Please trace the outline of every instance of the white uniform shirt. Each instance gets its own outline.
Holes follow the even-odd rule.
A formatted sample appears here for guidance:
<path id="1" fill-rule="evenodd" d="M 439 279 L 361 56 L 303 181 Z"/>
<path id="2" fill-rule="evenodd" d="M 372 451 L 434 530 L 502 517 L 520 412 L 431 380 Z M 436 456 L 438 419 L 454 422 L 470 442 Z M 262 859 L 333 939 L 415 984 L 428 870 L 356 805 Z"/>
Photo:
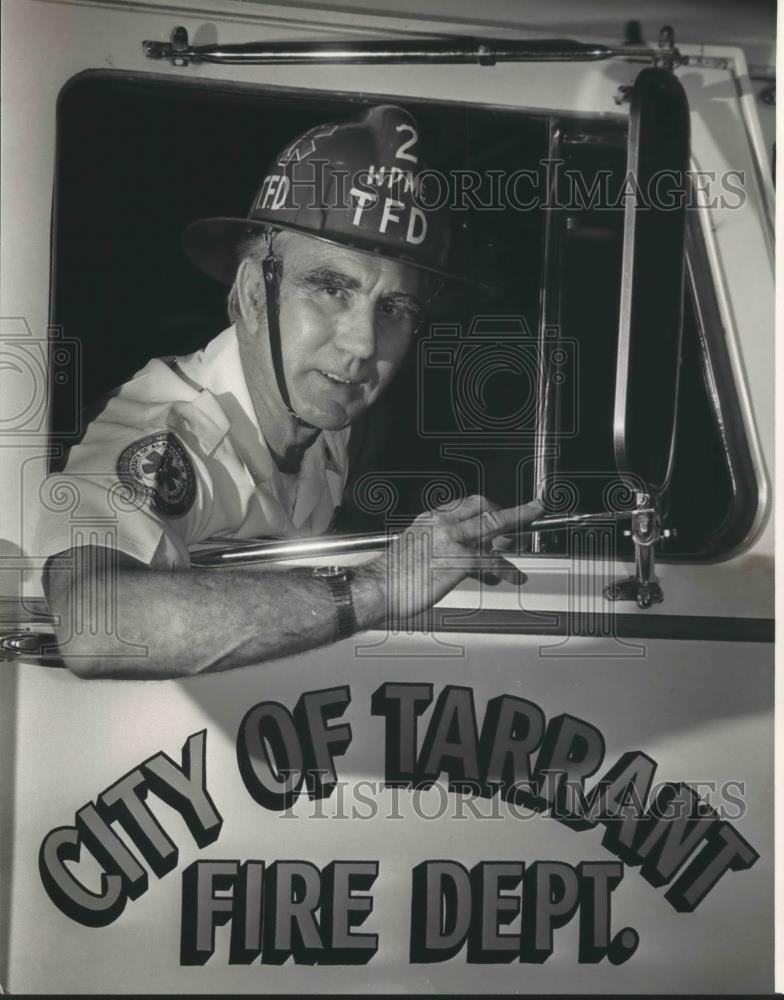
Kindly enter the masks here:
<path id="1" fill-rule="evenodd" d="M 165 360 L 154 359 L 110 397 L 103 411 L 91 422 L 81 442 L 71 450 L 64 472 L 48 476 L 42 494 L 46 510 L 39 523 L 34 554 L 42 560 L 71 547 L 92 544 L 112 546 L 155 569 L 189 565 L 189 548 L 209 540 L 216 545 L 236 539 L 303 537 L 327 532 L 342 496 L 347 472 L 348 429 L 323 432 L 304 455 L 297 484 L 285 483 L 272 457 L 258 423 L 241 366 L 236 330 L 231 326 L 202 350 L 177 360 L 173 366 Z M 291 511 L 291 495 L 297 494 Z"/>

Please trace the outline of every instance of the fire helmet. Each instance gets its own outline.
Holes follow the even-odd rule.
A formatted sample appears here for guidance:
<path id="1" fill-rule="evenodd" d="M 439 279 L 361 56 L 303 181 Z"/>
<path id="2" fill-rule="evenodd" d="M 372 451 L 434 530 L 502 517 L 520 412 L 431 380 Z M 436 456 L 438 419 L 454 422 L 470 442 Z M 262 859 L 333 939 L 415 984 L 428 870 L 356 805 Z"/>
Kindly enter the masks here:
<path id="1" fill-rule="evenodd" d="M 293 231 L 354 250 L 390 259 L 448 278 L 464 279 L 449 268 L 450 234 L 448 209 L 442 202 L 440 178 L 423 167 L 417 121 L 404 109 L 391 105 L 373 106 L 346 121 L 315 126 L 291 142 L 279 155 L 264 178 L 246 219 L 214 217 L 193 223 L 182 234 L 186 254 L 199 269 L 227 285 L 233 281 L 243 244 L 264 226 Z"/>

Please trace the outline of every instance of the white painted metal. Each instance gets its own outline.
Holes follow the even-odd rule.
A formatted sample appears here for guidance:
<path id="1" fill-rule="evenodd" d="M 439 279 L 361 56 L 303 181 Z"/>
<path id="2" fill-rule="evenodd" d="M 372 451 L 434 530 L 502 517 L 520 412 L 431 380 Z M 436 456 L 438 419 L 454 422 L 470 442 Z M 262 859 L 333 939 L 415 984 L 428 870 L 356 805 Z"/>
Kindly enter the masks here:
<path id="1" fill-rule="evenodd" d="M 0 961 L 8 957 L 3 982 L 12 992 L 275 992 L 325 989 L 325 970 L 288 966 L 227 969 L 225 962 L 183 972 L 177 965 L 179 871 L 194 855 L 179 819 L 160 807 L 183 851 L 178 870 L 157 883 L 114 926 L 100 931 L 83 929 L 52 908 L 38 880 L 36 855 L 42 836 L 149 754 L 162 749 L 175 758 L 187 735 L 206 726 L 209 736 L 208 779 L 228 823 L 211 856 L 274 858 L 301 850 L 314 860 L 368 855 L 370 844 L 385 858 L 377 926 L 383 929 L 383 950 L 367 968 L 328 970 L 330 991 L 442 990 L 634 992 L 645 989 L 754 992 L 770 990 L 770 943 L 761 932 L 772 906 L 770 646 L 749 644 L 657 641 L 622 646 L 598 640 L 449 636 L 466 648 L 457 658 L 426 636 L 399 637 L 374 656 L 354 657 L 352 644 L 229 675 L 158 684 L 89 683 L 27 664 L 3 665 L 0 675 L 0 727 L 5 765 L 0 783 L 0 864 L 10 873 L 0 914 Z M 548 823 L 460 825 L 404 823 L 405 838 L 392 823 L 340 824 L 337 829 L 264 815 L 239 786 L 232 742 L 240 716 L 256 701 L 271 697 L 292 704 L 301 692 L 326 684 L 351 684 L 355 739 L 350 758 L 368 777 L 380 774 L 378 720 L 369 720 L 369 695 L 385 679 L 470 684 L 480 703 L 507 691 L 531 698 L 551 715 L 568 711 L 594 722 L 607 736 L 609 761 L 626 749 L 643 749 L 659 761 L 663 778 L 748 780 L 748 814 L 737 826 L 764 856 L 752 871 L 729 877 L 700 915 L 678 915 L 630 869 L 618 897 L 618 919 L 639 928 L 645 950 L 625 967 L 576 966 L 573 935 L 545 966 L 471 967 L 461 961 L 426 972 L 406 964 L 407 873 L 422 857 L 449 852 L 470 862 L 480 856 L 575 859 L 604 857 L 596 838 Z M 158 3 L 7 0 L 3 8 L 0 306 L 3 328 L 46 344 L 56 99 L 66 82 L 84 71 L 155 73 L 170 79 L 232 80 L 263 87 L 305 88 L 617 117 L 627 112 L 614 101 L 619 85 L 631 83 L 640 66 L 622 63 L 544 66 L 374 68 L 371 79 L 364 67 L 177 67 L 150 63 L 141 52 L 142 38 L 167 39 L 175 24 L 185 24 L 193 42 L 328 38 L 429 33 L 478 33 L 507 12 L 496 3 L 479 22 L 457 7 L 454 19 L 363 11 L 221 0 Z M 665 603 L 643 614 L 772 617 L 773 527 L 770 515 L 774 433 L 772 203 L 766 151 L 739 49 L 684 44 L 685 53 L 728 59 L 731 68 L 686 67 L 678 72 L 691 105 L 695 167 L 745 171 L 747 201 L 741 209 L 706 209 L 702 218 L 746 431 L 762 488 L 759 516 L 747 549 L 716 565 L 660 565 Z M 46 435 L 0 437 L 0 594 L 18 594 L 31 508 L 45 464 Z M 586 588 L 587 569 L 551 558 L 525 562 L 530 581 L 522 593 L 463 585 L 443 602 L 448 607 L 598 610 L 595 603 L 574 605 Z M 0 419 L 36 400 L 45 404 L 45 386 L 3 373 Z M 503 28 L 531 36 L 552 33 L 546 25 L 529 32 L 508 16 Z M 560 34 L 577 33 L 577 21 L 564 20 Z M 631 567 L 618 563 L 607 574 L 626 575 Z"/>
<path id="2" fill-rule="evenodd" d="M 455 635 L 449 640 L 465 645 L 462 657 L 432 658 L 419 638 L 395 639 L 388 650 L 395 658 L 354 657 L 353 641 L 257 669 L 176 683 L 83 682 L 63 673 L 21 669 L 17 734 L 15 842 L 10 990 L 16 992 L 107 992 L 205 993 L 416 992 L 482 993 L 635 992 L 642 988 L 665 992 L 763 992 L 771 989 L 771 946 L 765 931 L 772 912 L 772 672 L 768 646 L 727 643 L 655 642 L 642 659 L 616 658 L 612 643 L 573 639 L 573 658 L 542 658 L 539 638 Z M 391 791 L 379 793 L 375 819 L 340 819 L 338 796 L 320 804 L 324 818 L 315 818 L 316 807 L 299 802 L 288 819 L 253 802 L 238 773 L 235 745 L 240 720 L 253 704 L 268 699 L 292 706 L 303 692 L 325 685 L 349 685 L 353 699 L 345 715 L 353 730 L 352 746 L 336 763 L 341 779 L 377 781 L 383 776 L 384 720 L 370 716 L 370 695 L 386 680 L 433 683 L 437 694 L 446 682 L 473 688 L 480 721 L 488 699 L 507 693 L 534 701 L 549 719 L 565 711 L 595 725 L 606 737 L 606 768 L 627 750 L 641 749 L 659 763 L 656 779 L 695 782 L 745 780 L 746 813 L 731 822 L 762 856 L 751 870 L 727 874 L 695 913 L 679 914 L 630 866 L 614 895 L 613 930 L 632 925 L 641 935 L 639 952 L 625 965 L 577 965 L 577 925 L 556 932 L 556 950 L 544 965 L 468 965 L 463 957 L 430 967 L 408 964 L 411 868 L 425 859 L 452 857 L 470 866 L 481 860 L 608 860 L 599 830 L 577 832 L 543 817 L 472 820 L 433 816 L 449 797 L 438 788 L 415 800 L 412 792 L 399 793 L 401 820 L 384 819 L 393 802 Z M 216 953 L 203 967 L 179 968 L 181 871 L 196 858 L 254 859 L 306 858 L 320 867 L 333 859 L 382 859 L 369 928 L 381 935 L 380 951 L 366 967 L 229 966 L 227 927 L 216 930 Z M 37 854 L 42 837 L 54 826 L 73 822 L 73 812 L 159 749 L 177 761 L 187 736 L 207 727 L 207 784 L 225 824 L 217 842 L 199 852 L 178 813 L 150 795 L 149 803 L 181 853 L 176 870 L 157 880 L 107 929 L 84 928 L 54 909 L 38 879 Z M 347 789 L 344 810 L 371 811 Z"/>

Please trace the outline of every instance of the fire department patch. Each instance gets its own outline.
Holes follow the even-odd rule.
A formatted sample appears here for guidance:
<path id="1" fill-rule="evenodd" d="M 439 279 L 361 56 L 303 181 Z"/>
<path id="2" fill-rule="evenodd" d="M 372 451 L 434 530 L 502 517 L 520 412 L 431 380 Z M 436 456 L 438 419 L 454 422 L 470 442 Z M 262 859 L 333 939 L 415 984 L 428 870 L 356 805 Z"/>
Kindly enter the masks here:
<path id="1" fill-rule="evenodd" d="M 196 493 L 196 478 L 192 463 L 185 449 L 173 432 L 165 431 L 149 435 L 134 442 L 123 450 L 117 461 L 117 471 L 121 480 L 133 487 L 138 495 L 151 499 L 151 505 L 158 512 L 169 517 L 182 517 L 192 508 Z"/>

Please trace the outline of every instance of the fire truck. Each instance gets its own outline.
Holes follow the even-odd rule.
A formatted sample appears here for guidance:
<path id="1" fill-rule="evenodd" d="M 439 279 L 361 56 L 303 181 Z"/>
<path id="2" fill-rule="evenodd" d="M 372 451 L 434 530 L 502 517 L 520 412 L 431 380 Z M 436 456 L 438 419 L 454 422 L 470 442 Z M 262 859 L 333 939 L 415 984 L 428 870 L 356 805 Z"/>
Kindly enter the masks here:
<path id="1" fill-rule="evenodd" d="M 377 5 L 181 0 L 159 3 L 58 0 L 7 0 L 3 8 L 2 280 L 1 334 L 0 765 L 0 979 L 7 993 L 555 992 L 768 992 L 773 990 L 774 158 L 774 58 L 717 40 L 717 25 L 641 22 L 586 21 L 586 5 L 560 5 L 550 19 L 493 5 L 468 15 L 435 3 L 396 14 Z M 42 504 L 72 505 L 79 538 L 112 531 L 112 522 L 81 523 L 73 495 L 43 489 L 83 430 L 89 408 L 153 357 L 194 352 L 225 326 L 225 293 L 184 261 L 178 233 L 198 215 L 244 215 L 264 166 L 290 136 L 381 102 L 408 108 L 436 150 L 465 228 L 464 260 L 500 297 L 461 297 L 436 306 L 397 381 L 353 436 L 352 469 L 336 534 L 297 543 L 213 547 L 192 557 L 220 574 L 232 560 L 300 566 L 363 561 L 428 505 L 479 492 L 508 506 L 541 495 L 546 510 L 512 560 L 529 577 L 523 588 L 464 580 L 428 614 L 310 652 L 237 671 L 166 681 L 83 681 L 58 664 L 52 615 L 44 600 L 31 527 Z M 504 795 L 508 767 L 541 779 L 556 763 L 574 774 L 583 805 L 598 781 L 644 791 L 633 829 L 580 813 L 566 786 Z M 327 785 L 270 799 L 264 789 L 316 745 L 329 746 Z M 107 656 L 122 637 L 105 614 Z M 756 3 L 736 18 L 761 17 Z"/>

